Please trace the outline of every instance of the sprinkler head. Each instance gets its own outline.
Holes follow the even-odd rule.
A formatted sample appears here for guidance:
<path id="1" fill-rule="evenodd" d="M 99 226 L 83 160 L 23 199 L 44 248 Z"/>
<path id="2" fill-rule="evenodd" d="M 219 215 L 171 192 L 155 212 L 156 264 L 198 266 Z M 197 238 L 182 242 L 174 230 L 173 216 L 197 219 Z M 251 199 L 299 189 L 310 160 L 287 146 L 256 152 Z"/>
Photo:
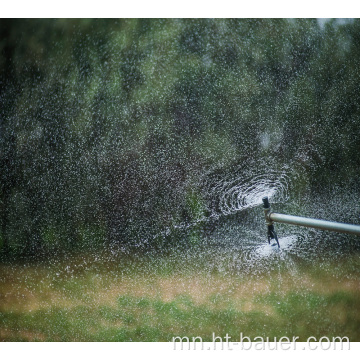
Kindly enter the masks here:
<path id="1" fill-rule="evenodd" d="M 263 203 L 263 207 L 266 208 L 270 208 L 270 206 L 269 201 L 267 196 L 262 198 Z"/>
<path id="2" fill-rule="evenodd" d="M 281 248 L 280 247 L 277 235 L 274 228 L 273 222 L 270 218 L 270 204 L 268 198 L 269 197 L 263 197 L 262 202 L 263 200 L 263 205 L 265 216 L 266 224 L 268 228 L 267 231 L 268 242 L 270 245 L 270 240 L 273 239 L 275 240 L 279 248 Z"/>

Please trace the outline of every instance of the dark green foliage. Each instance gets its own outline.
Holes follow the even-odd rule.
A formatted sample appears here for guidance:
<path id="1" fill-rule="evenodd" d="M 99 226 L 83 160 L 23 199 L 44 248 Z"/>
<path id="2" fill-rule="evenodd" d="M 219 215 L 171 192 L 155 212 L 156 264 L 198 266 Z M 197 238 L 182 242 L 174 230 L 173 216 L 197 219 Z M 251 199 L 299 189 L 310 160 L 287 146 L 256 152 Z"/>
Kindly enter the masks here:
<path id="1" fill-rule="evenodd" d="M 294 163 L 309 180 L 308 188 L 315 191 L 330 183 L 358 183 L 360 134 L 359 107 L 360 85 L 359 20 L 340 24 L 331 20 L 321 27 L 315 19 L 183 19 L 60 20 L 40 19 L 0 20 L 0 198 L 1 246 L 3 252 L 33 254 L 60 249 L 92 248 L 104 244 L 137 244 L 145 242 L 151 246 L 169 244 L 167 231 L 179 225 L 191 230 L 175 238 L 195 244 L 202 229 L 201 218 L 207 206 L 201 188 L 204 173 L 211 169 L 230 169 L 234 164 L 240 166 L 250 160 L 266 158 L 269 150 L 279 163 Z"/>

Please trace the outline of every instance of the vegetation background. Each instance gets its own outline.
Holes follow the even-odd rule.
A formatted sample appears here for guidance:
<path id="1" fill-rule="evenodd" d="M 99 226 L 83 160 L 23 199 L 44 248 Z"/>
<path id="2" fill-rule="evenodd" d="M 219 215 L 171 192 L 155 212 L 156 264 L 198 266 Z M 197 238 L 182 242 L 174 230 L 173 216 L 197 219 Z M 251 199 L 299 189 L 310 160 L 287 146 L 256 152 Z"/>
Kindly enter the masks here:
<path id="1" fill-rule="evenodd" d="M 191 224 L 206 216 L 212 205 L 203 186 L 207 176 L 231 171 L 247 164 L 271 160 L 272 167 L 291 163 L 293 179 L 300 192 L 318 193 L 330 186 L 348 186 L 355 191 L 359 191 L 360 141 L 360 23 L 358 19 L 345 22 L 334 20 L 323 22 L 313 19 L 137 19 L 105 20 L 2 19 L 0 23 L 0 245 L 2 254 L 27 255 L 71 250 L 77 251 L 117 244 L 132 246 L 145 241 L 151 246 L 167 247 L 174 237 L 180 242 L 191 243 L 195 235 L 180 236 L 173 231 L 168 237 L 155 235 L 181 224 Z"/>
<path id="2" fill-rule="evenodd" d="M 274 252 L 265 243 L 265 229 L 259 229 L 258 208 L 221 217 L 219 205 L 222 185 L 235 180 L 253 186 L 259 179 L 255 175 L 283 174 L 279 185 L 289 186 L 290 199 L 281 205 L 291 213 L 358 223 L 360 184 L 360 20 L 272 19 L 1 19 L 0 29 L 0 341 L 171 341 L 173 336 L 200 336 L 211 342 L 213 333 L 238 339 L 240 331 L 253 339 L 258 336 L 268 337 L 297 336 L 304 342 L 310 336 L 348 336 L 352 341 L 360 339 L 359 242 L 346 235 L 330 235 L 310 230 L 304 233 L 281 231 L 285 252 Z M 295 238 L 293 251 L 285 248 Z M 212 234 L 219 245 L 208 240 Z M 251 232 L 252 221 L 258 232 Z M 310 211 L 307 205 L 318 202 Z"/>

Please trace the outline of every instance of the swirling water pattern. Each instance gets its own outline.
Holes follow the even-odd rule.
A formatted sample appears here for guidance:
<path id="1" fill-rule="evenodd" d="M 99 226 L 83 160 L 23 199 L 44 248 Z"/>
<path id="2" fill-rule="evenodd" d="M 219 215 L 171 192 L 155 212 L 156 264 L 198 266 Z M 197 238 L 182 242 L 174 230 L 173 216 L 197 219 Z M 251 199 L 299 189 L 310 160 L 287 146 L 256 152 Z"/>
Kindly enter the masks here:
<path id="1" fill-rule="evenodd" d="M 255 207 L 261 204 L 263 196 L 268 196 L 272 203 L 285 202 L 290 198 L 289 192 L 290 178 L 287 174 L 287 169 L 279 170 L 271 170 L 264 171 L 260 170 L 254 171 L 253 167 L 252 169 L 238 169 L 230 174 L 214 180 L 209 179 L 205 180 L 205 191 L 207 195 L 207 201 L 210 205 L 208 209 L 211 215 L 215 217 L 233 214 L 237 212 Z"/>

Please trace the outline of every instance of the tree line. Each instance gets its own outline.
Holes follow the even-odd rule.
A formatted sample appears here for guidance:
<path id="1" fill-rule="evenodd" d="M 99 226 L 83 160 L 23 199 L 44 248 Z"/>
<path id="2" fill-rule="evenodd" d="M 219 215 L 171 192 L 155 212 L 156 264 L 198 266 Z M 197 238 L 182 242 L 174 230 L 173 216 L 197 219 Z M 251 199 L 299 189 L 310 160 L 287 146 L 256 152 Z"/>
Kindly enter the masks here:
<path id="1" fill-rule="evenodd" d="M 2 19 L 0 23 L 0 224 L 0 245 L 2 253 L 33 254 L 63 249 L 80 250 L 115 244 L 123 245 L 147 242 L 151 245 L 168 246 L 167 229 L 176 229 L 179 224 L 189 224 L 205 217 L 210 205 L 202 186 L 204 176 L 268 157 L 280 164 L 292 162 L 307 190 L 317 192 L 328 184 L 347 184 L 359 190 L 360 142 L 360 21 L 356 19 L 343 23 L 333 20 L 321 23 L 315 19 L 70 19 Z M 180 241 L 192 243 L 201 229 L 196 227 Z"/>

